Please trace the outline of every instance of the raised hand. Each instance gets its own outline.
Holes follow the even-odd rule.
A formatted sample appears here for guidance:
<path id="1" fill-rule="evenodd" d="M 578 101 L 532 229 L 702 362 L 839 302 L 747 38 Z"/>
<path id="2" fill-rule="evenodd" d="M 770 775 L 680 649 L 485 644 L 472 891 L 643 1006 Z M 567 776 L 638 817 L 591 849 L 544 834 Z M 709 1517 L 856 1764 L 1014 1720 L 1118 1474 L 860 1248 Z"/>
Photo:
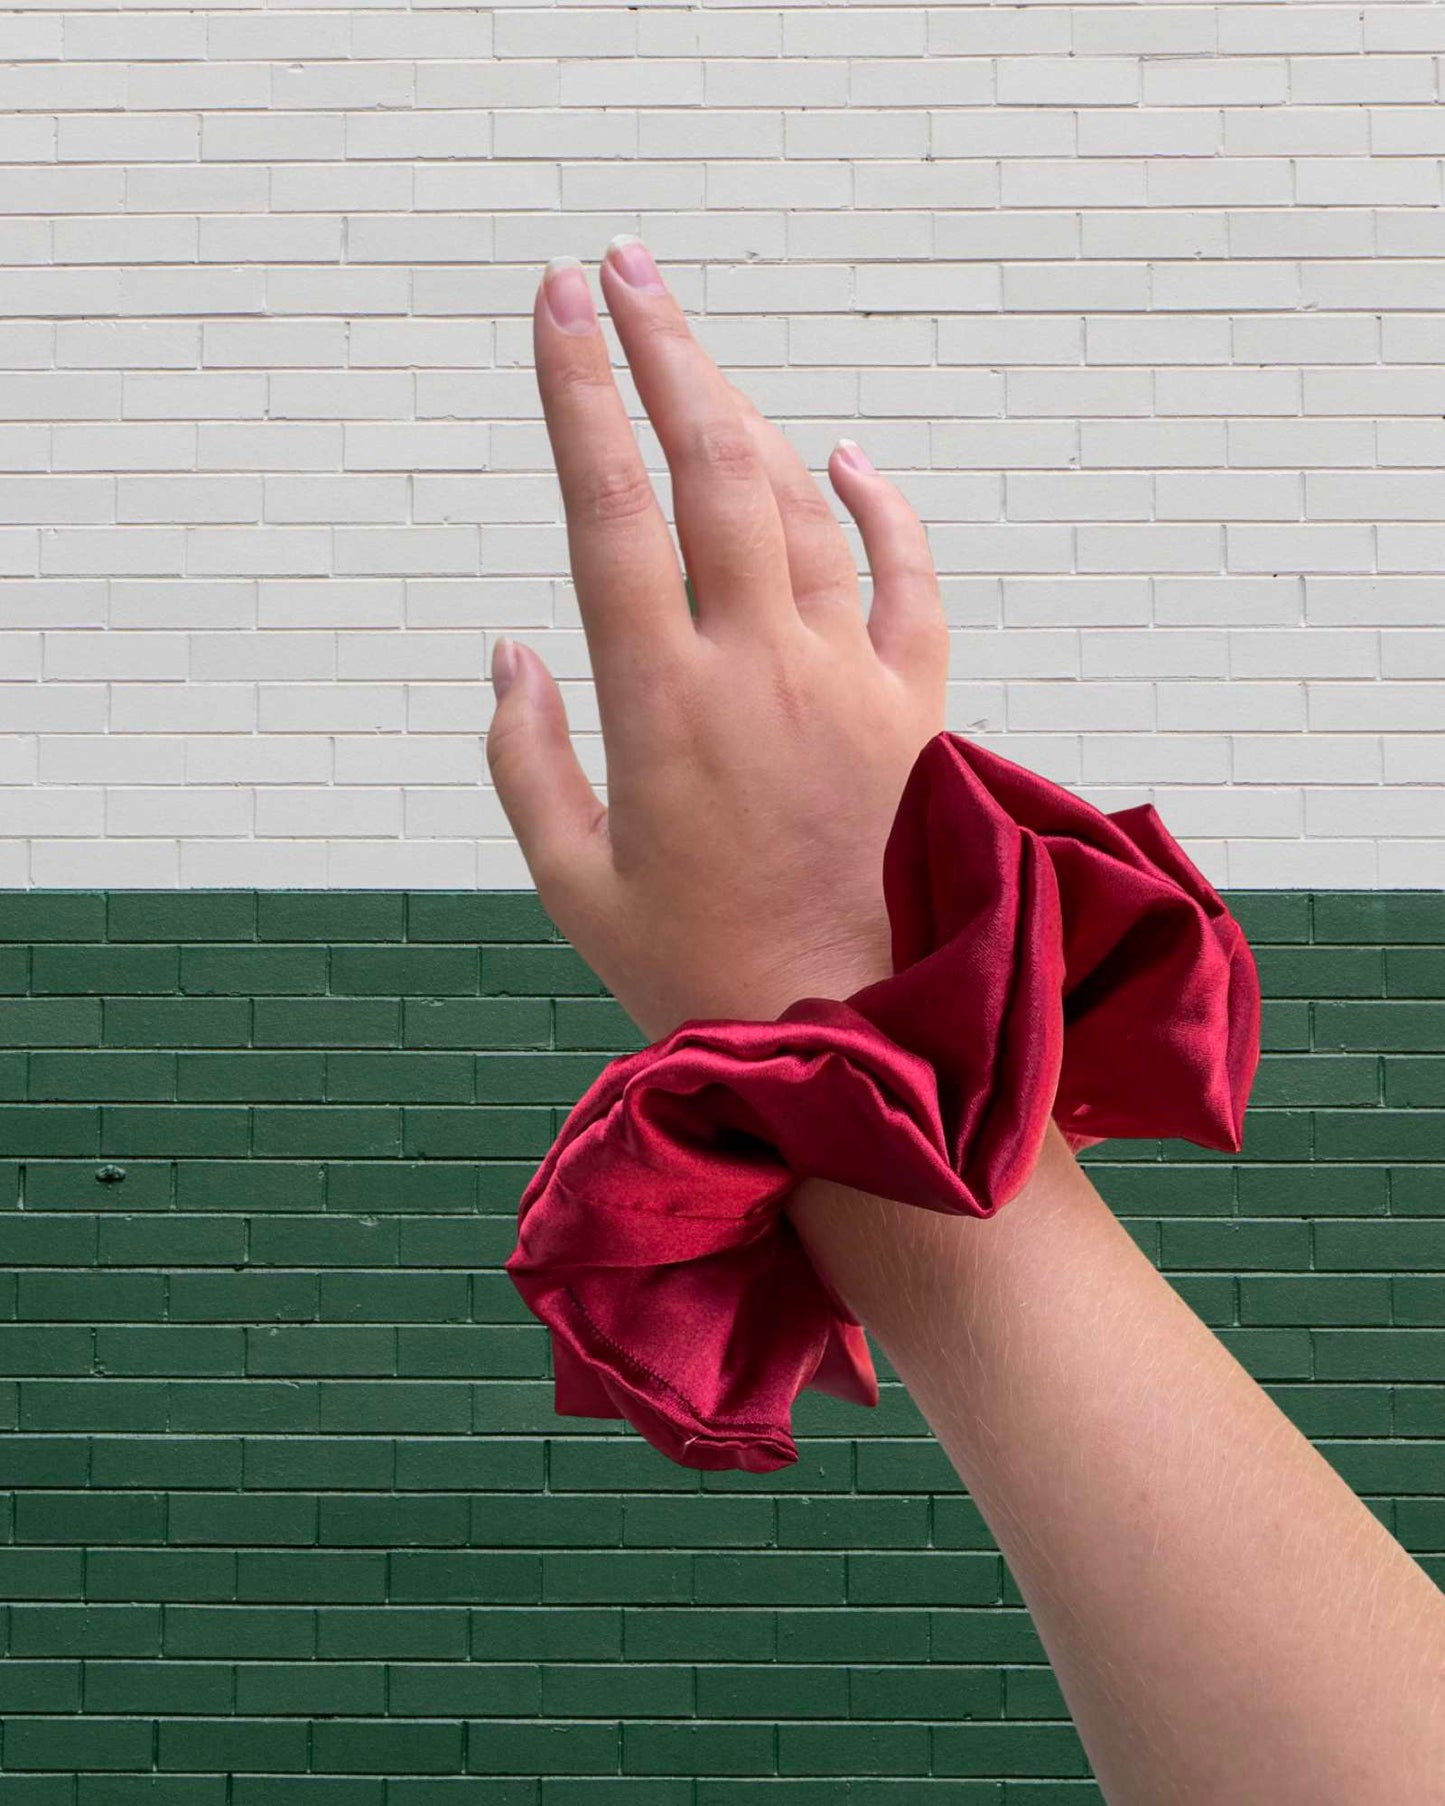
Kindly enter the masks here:
<path id="1" fill-rule="evenodd" d="M 678 541 L 697 608 L 694 618 L 667 523 L 641 458 L 580 263 L 555 258 L 538 289 L 533 316 L 537 377 L 566 512 L 570 561 L 596 684 L 608 779 L 605 809 L 576 759 L 558 687 L 532 649 L 500 640 L 491 667 L 498 698 L 487 746 L 492 777 L 546 910 L 650 1039 L 693 1017 L 771 1018 L 802 995 L 843 997 L 891 971 L 881 879 L 882 850 L 910 765 L 942 725 L 948 637 L 924 527 L 899 490 L 839 442 L 828 475 L 860 531 L 874 586 L 866 621 L 850 546 L 828 500 L 790 443 L 721 372 L 702 348 L 641 242 L 615 239 L 601 267 L 602 290 L 640 397 L 668 460 Z"/>

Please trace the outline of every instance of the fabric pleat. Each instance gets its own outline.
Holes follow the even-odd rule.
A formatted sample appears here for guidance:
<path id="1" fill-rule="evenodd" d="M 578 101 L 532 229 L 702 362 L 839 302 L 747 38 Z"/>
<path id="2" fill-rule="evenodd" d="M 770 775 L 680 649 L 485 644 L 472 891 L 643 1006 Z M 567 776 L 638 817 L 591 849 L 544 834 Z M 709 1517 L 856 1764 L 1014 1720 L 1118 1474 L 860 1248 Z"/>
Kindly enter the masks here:
<path id="1" fill-rule="evenodd" d="M 564 1415 L 626 1418 L 661 1453 L 688 1467 L 766 1472 L 796 1460 L 790 1408 L 804 1386 L 865 1405 L 877 1403 L 877 1382 L 863 1331 L 814 1268 L 782 1207 L 799 1178 L 820 1177 L 926 1209 L 990 1217 L 1025 1184 L 1052 1116 L 1074 1150 L 1114 1137 L 1178 1138 L 1236 1153 L 1259 1054 L 1260 991 L 1254 961 L 1239 925 L 1148 804 L 1106 814 L 1037 774 L 948 732 L 919 753 L 898 806 L 882 866 L 895 972 L 843 1001 L 802 998 L 774 1021 L 694 1020 L 607 1067 L 576 1105 L 520 1200 L 518 1242 L 506 1268 L 524 1301 L 552 1333 L 556 1409 Z"/>

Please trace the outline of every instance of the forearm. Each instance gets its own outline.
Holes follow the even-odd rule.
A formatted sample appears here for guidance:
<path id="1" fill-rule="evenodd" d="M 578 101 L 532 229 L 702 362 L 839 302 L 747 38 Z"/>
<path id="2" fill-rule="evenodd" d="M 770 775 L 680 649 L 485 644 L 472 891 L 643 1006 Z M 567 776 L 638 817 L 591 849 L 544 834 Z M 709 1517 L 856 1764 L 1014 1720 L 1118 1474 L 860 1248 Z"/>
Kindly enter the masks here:
<path id="1" fill-rule="evenodd" d="M 990 1221 L 938 1215 L 809 1181 L 788 1206 L 812 1256 L 887 1352 L 983 1513 L 1033 1615 L 1099 1782 L 1112 1806 L 1237 1802 L 1274 1806 L 1388 1806 L 1445 1800 L 1445 1597 L 1170 1286 L 1115 1219 L 1053 1126 L 1030 1184 Z"/>

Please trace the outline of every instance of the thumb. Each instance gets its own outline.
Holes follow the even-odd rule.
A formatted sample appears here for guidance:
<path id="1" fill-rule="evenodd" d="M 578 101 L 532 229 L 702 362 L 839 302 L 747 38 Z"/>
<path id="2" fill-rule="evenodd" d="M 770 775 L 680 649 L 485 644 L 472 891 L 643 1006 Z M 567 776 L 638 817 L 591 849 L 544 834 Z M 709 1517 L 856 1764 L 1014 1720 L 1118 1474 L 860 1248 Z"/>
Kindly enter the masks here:
<path id="1" fill-rule="evenodd" d="M 558 882 L 574 882 L 581 868 L 598 857 L 606 843 L 596 834 L 607 813 L 581 767 L 570 738 L 565 708 L 558 686 L 535 652 L 503 636 L 494 647 L 491 676 L 497 700 L 487 738 L 487 760 L 498 796 L 539 892 Z"/>

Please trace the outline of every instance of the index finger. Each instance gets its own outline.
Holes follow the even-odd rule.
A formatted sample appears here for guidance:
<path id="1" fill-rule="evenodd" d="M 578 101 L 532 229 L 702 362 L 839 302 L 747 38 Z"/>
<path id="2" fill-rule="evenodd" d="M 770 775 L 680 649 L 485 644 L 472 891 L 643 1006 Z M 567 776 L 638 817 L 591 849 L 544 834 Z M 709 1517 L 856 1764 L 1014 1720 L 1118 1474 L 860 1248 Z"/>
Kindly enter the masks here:
<path id="1" fill-rule="evenodd" d="M 545 419 L 563 498 L 571 569 L 598 690 L 670 653 L 680 655 L 695 639 L 676 551 L 615 380 L 585 274 L 576 258 L 558 256 L 548 264 L 534 300 L 534 356 Z"/>

